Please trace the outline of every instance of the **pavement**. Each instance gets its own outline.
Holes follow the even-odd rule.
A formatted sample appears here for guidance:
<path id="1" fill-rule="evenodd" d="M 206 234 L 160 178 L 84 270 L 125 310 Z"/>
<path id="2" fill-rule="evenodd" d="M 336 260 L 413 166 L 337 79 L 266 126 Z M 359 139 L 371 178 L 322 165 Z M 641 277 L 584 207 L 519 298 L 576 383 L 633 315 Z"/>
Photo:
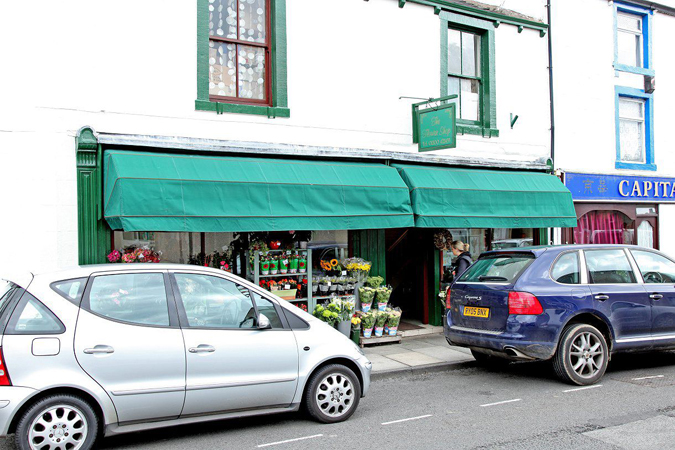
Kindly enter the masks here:
<path id="1" fill-rule="evenodd" d="M 404 374 L 414 374 L 444 371 L 459 367 L 464 363 L 474 361 L 469 349 L 449 345 L 442 333 L 436 333 L 410 337 L 404 337 L 399 344 L 382 344 L 365 347 L 364 352 L 373 364 L 372 380 L 376 380 Z"/>

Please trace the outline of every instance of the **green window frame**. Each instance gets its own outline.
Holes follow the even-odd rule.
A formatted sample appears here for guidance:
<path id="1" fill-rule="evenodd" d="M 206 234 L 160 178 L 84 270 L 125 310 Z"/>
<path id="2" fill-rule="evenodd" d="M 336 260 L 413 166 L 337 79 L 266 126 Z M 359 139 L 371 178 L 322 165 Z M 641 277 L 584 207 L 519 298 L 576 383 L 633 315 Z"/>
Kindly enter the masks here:
<path id="1" fill-rule="evenodd" d="M 286 28 L 286 0 L 270 0 L 270 52 L 269 79 L 271 83 L 271 105 L 260 105 L 237 102 L 215 101 L 210 98 L 209 93 L 209 0 L 197 0 L 197 98 L 195 102 L 195 110 L 214 111 L 218 113 L 234 113 L 260 115 L 264 115 L 270 118 L 277 117 L 290 117 L 287 94 L 287 67 Z"/>
<path id="2" fill-rule="evenodd" d="M 494 24 L 490 21 L 482 20 L 449 12 L 444 11 L 440 12 L 441 26 L 441 96 L 446 96 L 456 92 L 450 92 L 449 85 L 450 78 L 456 78 L 478 84 L 479 102 L 478 120 L 466 120 L 459 117 L 459 109 L 458 107 L 457 132 L 463 134 L 481 135 L 485 137 L 499 137 L 499 132 L 496 124 L 495 47 Z M 480 36 L 480 48 L 479 63 L 480 71 L 474 77 L 449 69 L 449 30 L 471 33 Z"/>

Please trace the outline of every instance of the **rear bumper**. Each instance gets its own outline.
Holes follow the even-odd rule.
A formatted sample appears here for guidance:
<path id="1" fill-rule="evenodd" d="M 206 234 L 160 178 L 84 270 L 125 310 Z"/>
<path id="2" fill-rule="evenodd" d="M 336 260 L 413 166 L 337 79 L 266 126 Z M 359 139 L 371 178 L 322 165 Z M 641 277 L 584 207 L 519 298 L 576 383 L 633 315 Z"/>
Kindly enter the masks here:
<path id="1" fill-rule="evenodd" d="M 495 353 L 508 358 L 519 360 L 547 360 L 553 357 L 556 350 L 556 344 L 553 342 L 545 342 L 528 340 L 526 336 L 504 332 L 505 333 L 484 332 L 480 330 L 476 330 L 446 325 L 444 331 L 446 339 L 451 345 L 474 348 L 478 350 L 486 350 L 486 353 Z"/>
<path id="2" fill-rule="evenodd" d="M 36 391 L 33 389 L 23 387 L 7 386 L 2 386 L 0 389 L 0 436 L 6 436 L 11 422 L 20 407 L 34 395 Z"/>

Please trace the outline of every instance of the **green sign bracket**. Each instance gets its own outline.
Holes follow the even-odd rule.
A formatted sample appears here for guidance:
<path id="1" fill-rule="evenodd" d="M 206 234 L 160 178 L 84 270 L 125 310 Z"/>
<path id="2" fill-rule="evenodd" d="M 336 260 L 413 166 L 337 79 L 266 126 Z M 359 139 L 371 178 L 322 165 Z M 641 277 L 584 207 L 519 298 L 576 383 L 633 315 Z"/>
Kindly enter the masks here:
<path id="1" fill-rule="evenodd" d="M 419 152 L 429 151 L 456 147 L 456 103 L 446 103 L 459 97 L 457 94 L 436 98 L 431 98 L 425 101 L 412 104 L 413 130 L 413 143 L 417 143 Z M 425 104 L 427 107 L 420 109 Z"/>

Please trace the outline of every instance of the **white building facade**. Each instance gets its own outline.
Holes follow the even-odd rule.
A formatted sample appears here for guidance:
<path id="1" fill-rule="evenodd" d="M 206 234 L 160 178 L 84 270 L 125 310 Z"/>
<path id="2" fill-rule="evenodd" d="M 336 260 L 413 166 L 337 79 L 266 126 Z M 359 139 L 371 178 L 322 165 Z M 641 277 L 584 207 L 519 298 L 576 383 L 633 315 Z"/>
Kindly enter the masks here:
<path id="1" fill-rule="evenodd" d="M 669 232 L 675 222 L 675 157 L 671 150 L 673 143 L 670 132 L 672 113 L 669 106 L 675 99 L 675 64 L 671 56 L 671 44 L 675 36 L 675 1 L 654 2 L 635 1 L 627 2 L 568 0 L 552 2 L 552 21 L 555 121 L 555 166 L 562 172 L 567 186 L 573 194 L 579 223 L 575 229 L 564 230 L 559 239 L 564 243 L 625 243 L 657 248 L 671 254 L 675 252 L 675 241 Z M 593 30 L 593 37 L 578 33 L 580 29 Z"/>

